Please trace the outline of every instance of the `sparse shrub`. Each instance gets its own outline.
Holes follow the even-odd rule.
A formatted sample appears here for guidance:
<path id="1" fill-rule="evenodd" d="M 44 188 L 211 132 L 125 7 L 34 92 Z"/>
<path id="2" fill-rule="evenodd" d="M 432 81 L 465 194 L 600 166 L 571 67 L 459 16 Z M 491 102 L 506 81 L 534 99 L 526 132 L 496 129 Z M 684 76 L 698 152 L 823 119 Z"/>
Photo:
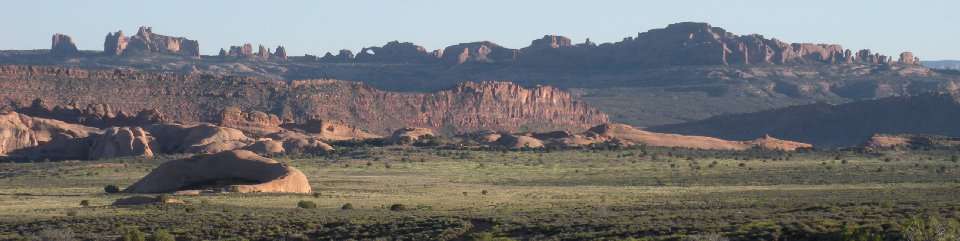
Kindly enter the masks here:
<path id="1" fill-rule="evenodd" d="M 80 206 L 83 207 L 88 207 L 90 205 L 90 201 L 88 200 L 81 200 L 80 202 Z"/>
<path id="2" fill-rule="evenodd" d="M 404 211 L 406 210 L 406 206 L 403 204 L 392 204 L 390 208 L 391 211 Z"/>
<path id="3" fill-rule="evenodd" d="M 120 192 L 119 188 L 115 185 L 108 185 L 104 187 L 104 191 L 107 193 L 118 193 Z"/>
<path id="4" fill-rule="evenodd" d="M 902 239 L 910 241 L 935 241 L 960 240 L 960 224 L 955 220 L 942 221 L 934 218 L 931 218 L 926 220 L 920 219 L 914 219 L 906 221 L 902 226 L 901 231 Z"/>
<path id="5" fill-rule="evenodd" d="M 299 208 L 308 209 L 315 209 L 318 207 L 316 203 L 311 201 L 304 200 L 300 200 L 297 205 Z"/>
<path id="6" fill-rule="evenodd" d="M 482 190 L 481 193 L 483 195 L 487 195 L 488 193 L 488 191 L 486 190 Z"/>
<path id="7" fill-rule="evenodd" d="M 73 241 L 79 239 L 74 238 L 74 232 L 69 227 L 64 229 L 47 229 L 41 230 L 38 234 L 37 239 L 43 241 Z"/>
<path id="8" fill-rule="evenodd" d="M 385 163 L 384 167 L 386 168 L 390 168 L 393 166 L 389 163 Z"/>
<path id="9" fill-rule="evenodd" d="M 119 241 L 146 241 L 146 237 L 145 234 L 140 231 L 136 229 L 130 229 L 120 237 Z"/>
<path id="10" fill-rule="evenodd" d="M 347 203 L 345 204 L 340 208 L 343 210 L 353 210 L 354 208 L 354 207 L 351 203 Z"/>
<path id="11" fill-rule="evenodd" d="M 700 234 L 698 235 L 693 235 L 687 236 L 682 239 L 684 241 L 725 241 L 729 240 L 729 239 L 718 234 Z"/>
<path id="12" fill-rule="evenodd" d="M 157 196 L 155 200 L 155 203 L 165 203 L 170 200 L 169 196 L 166 194 L 161 194 Z"/>
<path id="13" fill-rule="evenodd" d="M 841 164 L 848 164 L 848 160 L 844 159 L 842 161 L 841 159 Z"/>
<path id="14" fill-rule="evenodd" d="M 738 167 L 746 167 L 746 164 L 744 163 L 740 163 L 739 162 Z"/>
<path id="15" fill-rule="evenodd" d="M 321 197 L 322 194 L 320 192 L 316 192 L 311 195 L 315 198 L 317 198 Z"/>
<path id="16" fill-rule="evenodd" d="M 146 241 L 175 241 L 176 239 L 174 236 L 164 231 L 156 231 L 146 238 Z"/>

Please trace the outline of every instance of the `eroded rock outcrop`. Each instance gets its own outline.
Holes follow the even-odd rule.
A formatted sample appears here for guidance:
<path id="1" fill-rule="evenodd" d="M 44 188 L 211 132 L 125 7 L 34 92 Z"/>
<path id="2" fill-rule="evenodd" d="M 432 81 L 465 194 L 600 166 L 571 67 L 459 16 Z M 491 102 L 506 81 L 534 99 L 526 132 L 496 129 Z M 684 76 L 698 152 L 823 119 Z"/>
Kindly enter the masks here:
<path id="1" fill-rule="evenodd" d="M 199 44 L 197 40 L 191 40 L 181 37 L 174 37 L 157 34 L 152 33 L 152 27 L 142 26 L 138 31 L 136 35 L 129 37 L 124 36 L 123 32 L 110 33 L 105 37 L 104 48 L 104 54 L 111 55 L 119 55 L 135 53 L 171 53 L 194 57 L 200 57 Z"/>
<path id="2" fill-rule="evenodd" d="M 155 109 L 144 109 L 139 111 L 136 115 L 120 110 L 114 111 L 110 105 L 106 104 L 89 104 L 84 108 L 74 105 L 60 105 L 50 106 L 42 99 L 37 98 L 33 100 L 29 106 L 20 108 L 18 103 L 10 107 L 17 112 L 34 117 L 53 119 L 63 121 L 69 123 L 101 128 L 113 126 L 128 126 L 166 123 L 171 121 L 162 113 Z"/>
<path id="3" fill-rule="evenodd" d="M 275 51 L 272 56 L 275 58 L 282 59 L 287 59 L 287 53 L 285 47 L 281 46 L 277 46 L 277 47 L 275 50 Z"/>
<path id="4" fill-rule="evenodd" d="M 256 133 L 264 135 L 280 131 L 280 125 L 284 123 L 277 116 L 258 111 L 244 112 L 237 108 L 229 107 L 220 111 L 220 115 L 212 122 L 220 126 L 235 128 L 250 132 Z"/>
<path id="5" fill-rule="evenodd" d="M 442 55 L 440 51 L 428 52 L 424 47 L 407 42 L 392 41 L 381 47 L 373 47 L 363 48 L 356 56 L 356 61 L 373 62 L 398 62 L 429 63 L 436 62 Z"/>
<path id="6" fill-rule="evenodd" d="M 519 54 L 519 50 L 505 48 L 495 43 L 486 41 L 481 42 L 463 43 L 447 47 L 443 50 L 443 54 L 440 58 L 441 62 L 451 64 L 456 64 L 471 63 L 475 62 L 480 63 L 501 63 L 510 62 L 516 59 Z"/>
<path id="7" fill-rule="evenodd" d="M 604 144 L 618 146 L 642 145 L 671 147 L 679 147 L 699 149 L 743 150 L 755 147 L 760 147 L 770 149 L 793 150 L 812 147 L 810 144 L 781 140 L 767 136 L 751 141 L 729 141 L 716 138 L 700 136 L 691 136 L 657 133 L 640 130 L 624 124 L 611 124 L 607 123 L 596 126 L 582 133 L 575 134 L 565 131 L 557 131 L 541 133 L 532 133 L 517 135 L 504 135 L 494 134 L 480 135 L 477 142 L 501 146 L 513 149 L 559 146 L 567 147 L 584 146 L 596 144 Z"/>
<path id="8" fill-rule="evenodd" d="M 101 131 L 99 129 L 73 124 L 66 123 L 62 121 L 33 117 L 14 112 L 0 113 L 0 156 L 6 156 L 17 158 L 36 159 L 40 158 L 61 159 L 85 159 L 90 145 L 84 140 L 78 141 Z"/>
<path id="9" fill-rule="evenodd" d="M 123 190 L 128 193 L 162 193 L 179 191 L 189 189 L 213 189 L 232 190 L 242 193 L 269 192 L 310 193 L 311 188 L 305 175 L 297 169 L 267 158 L 259 156 L 250 151 L 236 150 L 207 155 L 199 155 L 188 158 L 166 162 L 155 169 L 145 177 Z"/>
<path id="10" fill-rule="evenodd" d="M 50 53 L 55 54 L 65 54 L 63 55 L 77 54 L 79 51 L 71 37 L 63 34 L 57 33 L 52 36 L 52 42 L 51 46 Z"/>
<path id="11" fill-rule="evenodd" d="M 140 127 L 112 127 L 106 129 L 103 134 L 99 134 L 93 138 L 88 158 L 94 160 L 130 156 L 136 156 L 151 157 L 155 154 L 151 148 L 156 145 L 156 139 L 150 135 Z"/>
<path id="12" fill-rule="evenodd" d="M 223 56 L 237 57 L 242 58 L 255 56 L 253 54 L 253 46 L 248 43 L 241 46 L 230 46 L 229 52 L 226 52 L 226 55 L 220 55 Z M 221 51 L 221 53 L 225 53 L 223 52 Z"/>

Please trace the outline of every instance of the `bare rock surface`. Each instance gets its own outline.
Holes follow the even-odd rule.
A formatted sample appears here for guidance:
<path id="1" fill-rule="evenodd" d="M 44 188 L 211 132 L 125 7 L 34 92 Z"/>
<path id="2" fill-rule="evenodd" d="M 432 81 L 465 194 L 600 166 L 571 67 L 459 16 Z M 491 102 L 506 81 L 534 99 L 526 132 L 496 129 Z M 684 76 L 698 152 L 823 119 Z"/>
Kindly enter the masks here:
<path id="1" fill-rule="evenodd" d="M 736 150 L 743 150 L 755 147 L 761 147 L 770 149 L 793 150 L 812 147 L 810 144 L 781 140 L 767 136 L 751 141 L 732 141 L 709 137 L 658 133 L 639 130 L 631 126 L 623 124 L 608 124 L 597 125 L 582 133 L 576 134 L 564 131 L 558 131 L 543 133 L 534 133 L 523 135 L 504 135 L 498 138 L 493 144 L 513 149 L 528 147 L 533 148 L 549 146 L 581 146 L 604 143 L 612 145 L 624 146 L 641 144 L 653 146 L 678 147 L 701 149 Z"/>
<path id="2" fill-rule="evenodd" d="M 79 52 L 74 42 L 70 36 L 58 33 L 53 35 L 50 53 L 57 54 L 76 54 Z"/>
<path id="3" fill-rule="evenodd" d="M 151 148 L 156 145 L 156 139 L 150 135 L 140 127 L 112 127 L 107 129 L 101 134 L 94 138 L 89 153 L 89 159 L 103 159 L 128 156 L 136 156 L 151 157 L 155 154 Z"/>
<path id="4" fill-rule="evenodd" d="M 311 188 L 305 175 L 297 169 L 267 158 L 259 156 L 250 151 L 240 150 L 236 150 L 207 155 L 199 155 L 189 158 L 172 161 L 162 164 L 142 179 L 123 190 L 129 193 L 161 193 L 174 192 L 192 188 L 227 187 L 223 190 L 235 190 L 242 193 L 261 192 L 311 193 Z"/>
<path id="5" fill-rule="evenodd" d="M 105 37 L 104 46 L 104 54 L 111 55 L 137 54 L 164 53 L 168 53 L 179 54 L 192 57 L 199 57 L 199 43 L 195 40 L 191 40 L 181 37 L 174 37 L 157 34 L 152 33 L 152 27 L 142 26 L 138 31 L 136 35 L 130 37 L 126 37 L 121 30 L 115 33 L 110 33 Z"/>
<path id="6" fill-rule="evenodd" d="M 100 129 L 66 123 L 62 121 L 32 117 L 14 112 L 0 113 L 0 156 L 17 156 L 29 158 L 37 158 L 41 153 L 66 158 L 85 158 L 87 149 L 84 144 L 74 145 L 71 140 L 85 138 L 95 133 L 99 133 Z"/>

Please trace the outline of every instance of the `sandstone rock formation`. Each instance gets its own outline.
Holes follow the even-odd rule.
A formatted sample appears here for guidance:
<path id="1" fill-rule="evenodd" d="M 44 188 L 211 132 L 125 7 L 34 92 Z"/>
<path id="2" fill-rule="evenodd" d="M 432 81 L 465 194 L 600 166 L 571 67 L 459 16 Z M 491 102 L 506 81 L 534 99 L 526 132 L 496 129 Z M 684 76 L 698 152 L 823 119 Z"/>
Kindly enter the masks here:
<path id="1" fill-rule="evenodd" d="M 93 160 L 129 156 L 139 156 L 150 157 L 154 155 L 154 151 L 151 148 L 156 145 L 156 139 L 150 135 L 140 127 L 112 127 L 105 130 L 105 132 L 93 138 L 92 145 L 90 149 L 88 158 Z"/>
<path id="2" fill-rule="evenodd" d="M 532 137 L 523 135 L 503 135 L 495 141 L 496 144 L 502 146 L 513 149 L 524 148 L 539 148 L 544 146 L 544 143 L 542 141 Z"/>
<path id="3" fill-rule="evenodd" d="M 268 114 L 259 111 L 242 112 L 239 108 L 229 107 L 221 110 L 219 115 L 213 121 L 214 124 L 221 126 L 234 128 L 262 135 L 278 132 L 282 128 L 278 127 L 283 123 L 276 115 Z"/>
<path id="4" fill-rule="evenodd" d="M 337 55 L 333 55 L 332 53 L 328 52 L 322 57 L 321 56 L 320 61 L 325 62 L 343 62 L 352 61 L 355 57 L 351 50 L 343 49 L 339 51 Z"/>
<path id="5" fill-rule="evenodd" d="M 608 68 L 628 68 L 686 65 L 816 64 L 848 64 L 852 63 L 875 64 L 895 64 L 891 57 L 872 53 L 868 50 L 861 50 L 856 53 L 835 44 L 787 43 L 756 34 L 746 35 L 736 35 L 718 27 L 713 27 L 706 23 L 684 22 L 669 25 L 662 29 L 655 29 L 640 33 L 635 37 L 628 37 L 619 42 L 597 45 L 587 39 L 583 44 L 573 44 L 570 39 L 562 36 L 550 35 L 532 41 L 530 46 L 518 50 L 505 48 L 488 41 L 464 43 L 447 47 L 441 52 L 431 53 L 412 43 L 391 42 L 381 47 L 364 48 L 357 56 L 356 61 L 402 63 L 431 63 L 436 62 L 448 64 L 479 63 L 512 63 L 519 66 L 565 68 L 603 67 Z M 900 64 L 919 65 L 918 59 L 912 56 L 902 56 Z M 345 62 L 353 59 L 329 54 L 324 59 L 331 62 Z"/>
<path id="6" fill-rule="evenodd" d="M 55 54 L 75 54 L 79 52 L 78 49 L 70 36 L 58 33 L 53 35 L 52 39 L 52 43 L 50 53 Z"/>
<path id="7" fill-rule="evenodd" d="M 284 143 L 279 141 L 271 140 L 261 140 L 242 148 L 243 150 L 247 150 L 256 153 L 280 153 L 285 152 Z"/>
<path id="8" fill-rule="evenodd" d="M 285 47 L 281 46 L 277 46 L 277 47 L 275 50 L 275 51 L 272 56 L 275 58 L 282 59 L 287 59 L 287 55 Z"/>
<path id="9" fill-rule="evenodd" d="M 435 136 L 434 132 L 430 129 L 426 128 L 402 128 L 393 132 L 393 134 L 385 140 L 389 143 L 394 143 L 407 144 L 418 141 L 420 137 L 426 135 Z M 410 141 L 407 143 L 401 143 L 405 141 Z"/>
<path id="10" fill-rule="evenodd" d="M 354 82 L 322 80 L 293 81 L 288 83 L 241 76 L 192 75 L 161 73 L 150 73 L 127 70 L 103 71 L 34 66 L 0 66 L 0 93 L 6 100 L 24 103 L 39 98 L 53 105 L 89 104 L 91 100 L 110 106 L 112 112 L 129 112 L 147 109 L 157 109 L 169 118 L 184 121 L 214 121 L 222 108 L 233 107 L 248 111 L 257 110 L 299 123 L 313 119 L 341 121 L 374 134 L 384 135 L 403 127 L 425 127 L 444 133 L 470 132 L 479 130 L 516 131 L 535 131 L 556 130 L 581 131 L 591 126 L 610 121 L 607 115 L 553 87 L 541 86 L 526 88 L 506 82 L 463 83 L 451 88 L 431 93 L 394 93 L 377 90 L 366 85 Z M 536 127 L 529 130 L 520 127 Z"/>
<path id="11" fill-rule="evenodd" d="M 85 143 L 75 144 L 72 140 L 85 138 L 94 133 L 98 133 L 99 129 L 67 123 L 61 121 L 27 116 L 16 112 L 0 113 L 0 156 L 7 156 L 32 159 L 42 158 L 61 159 L 77 159 L 86 158 L 89 145 Z"/>
<path id="12" fill-rule="evenodd" d="M 175 124 L 156 124 L 142 127 L 157 138 L 158 149 L 166 153 L 214 153 L 223 151 L 236 149 L 245 146 L 253 140 L 245 135 L 240 131 L 236 129 L 223 127 L 207 124 L 203 124 L 194 126 Z"/>
<path id="13" fill-rule="evenodd" d="M 241 193 L 266 192 L 311 193 L 311 188 L 305 175 L 297 169 L 280 163 L 274 160 L 259 156 L 249 151 L 236 150 L 207 155 L 199 155 L 184 159 L 166 162 L 155 169 L 141 180 L 126 188 L 123 192 L 132 193 L 158 193 L 173 192 L 188 189 L 201 189 L 221 187 L 225 190 L 235 190 Z"/>
<path id="14" fill-rule="evenodd" d="M 254 56 L 253 53 L 253 48 L 251 44 L 248 43 L 241 46 L 230 46 L 229 52 L 226 52 L 226 56 L 243 58 L 247 57 L 251 57 Z M 225 55 L 220 55 L 223 56 Z"/>
<path id="15" fill-rule="evenodd" d="M 264 46 L 263 45 L 259 45 L 259 49 L 257 53 L 256 52 L 256 57 L 260 58 L 261 59 L 269 59 L 270 57 L 270 50 Z"/>
<path id="16" fill-rule="evenodd" d="M 444 63 L 453 64 L 474 63 L 472 62 L 483 63 L 501 63 L 513 61 L 519 56 L 519 50 L 505 48 L 495 43 L 486 41 L 481 42 L 463 43 L 447 47 L 441 52 L 445 53 L 440 57 L 440 61 Z"/>
<path id="17" fill-rule="evenodd" d="M 133 53 L 173 53 L 193 57 L 199 57 L 199 43 L 195 40 L 191 40 L 181 37 L 174 37 L 156 34 L 152 33 L 152 27 L 144 27 L 139 29 L 136 35 L 129 37 L 124 36 L 122 30 L 115 33 L 110 33 L 105 37 L 104 48 L 104 54 L 111 55 L 119 55 Z"/>
<path id="18" fill-rule="evenodd" d="M 900 135 L 874 134 L 859 144 L 857 145 L 861 147 L 872 148 L 879 148 L 897 146 L 901 146 L 909 144 L 910 138 L 906 136 Z"/>
<path id="19" fill-rule="evenodd" d="M 679 147 L 699 149 L 742 150 L 757 147 L 772 149 L 793 150 L 812 147 L 810 144 L 781 140 L 767 136 L 751 141 L 731 141 L 708 137 L 698 136 L 688 136 L 672 134 L 655 133 L 636 129 L 629 125 L 608 123 L 596 126 L 582 133 L 576 134 L 564 131 L 558 131 L 542 133 L 532 133 L 520 135 L 501 135 L 497 134 L 483 135 L 478 142 L 501 146 L 513 149 L 524 148 L 532 148 L 556 146 L 570 147 L 597 144 L 604 144 L 620 146 L 625 146 L 642 144 L 652 146 Z M 499 137 L 494 141 L 489 141 L 494 137 Z"/>
<path id="20" fill-rule="evenodd" d="M 922 63 L 919 58 L 914 56 L 911 52 L 903 52 L 902 54 L 901 52 L 899 59 L 898 58 L 898 63 L 902 64 L 915 65 L 922 65 Z"/>
<path id="21" fill-rule="evenodd" d="M 293 124 L 285 125 L 284 127 L 296 130 L 302 130 L 308 133 L 311 137 L 332 140 L 363 139 L 366 138 L 377 138 L 381 136 L 372 134 L 371 134 L 353 125 L 347 125 L 341 122 L 337 121 L 317 119 L 308 119 L 308 120 Z"/>
<path id="22" fill-rule="evenodd" d="M 415 63 L 435 63 L 442 55 L 440 51 L 428 52 L 424 47 L 407 42 L 392 41 L 381 47 L 373 47 L 363 48 L 356 56 L 356 61 L 369 62 L 392 62 Z"/>
<path id="23" fill-rule="evenodd" d="M 855 147 L 864 150 L 871 150 L 881 148 L 900 148 L 923 149 L 954 149 L 960 145 L 960 139 L 953 137 L 934 135 L 923 135 L 901 134 L 896 135 L 886 134 L 873 134 Z"/>
<path id="24" fill-rule="evenodd" d="M 10 107 L 15 111 L 29 116 L 59 120 L 69 123 L 101 128 L 113 126 L 125 126 L 154 124 L 170 122 L 168 118 L 156 109 L 145 109 L 141 110 L 135 115 L 121 110 L 115 111 L 110 105 L 104 104 L 88 104 L 84 109 L 74 105 L 60 105 L 50 106 L 42 99 L 34 99 L 28 107 L 19 107 L 18 103 Z"/>
<path id="25" fill-rule="evenodd" d="M 289 153 L 323 153 L 335 150 L 331 146 L 318 140 L 314 139 L 304 139 L 287 139 L 283 141 L 282 146 L 285 151 Z"/>

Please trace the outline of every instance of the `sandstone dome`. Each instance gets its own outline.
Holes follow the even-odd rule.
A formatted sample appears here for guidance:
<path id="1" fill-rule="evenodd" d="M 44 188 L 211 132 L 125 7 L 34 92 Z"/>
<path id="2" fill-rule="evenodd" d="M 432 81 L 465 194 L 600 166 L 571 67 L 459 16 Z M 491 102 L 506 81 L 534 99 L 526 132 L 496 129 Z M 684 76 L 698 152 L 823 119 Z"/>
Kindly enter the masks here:
<path id="1" fill-rule="evenodd" d="M 262 157 L 245 150 L 231 150 L 208 155 L 199 155 L 188 158 L 170 161 L 161 165 L 139 181 L 128 187 L 123 191 L 130 193 L 164 193 L 195 189 L 222 188 L 243 193 L 260 192 L 274 192 L 311 193 L 311 188 L 305 175 L 297 169 L 267 158 Z"/>

